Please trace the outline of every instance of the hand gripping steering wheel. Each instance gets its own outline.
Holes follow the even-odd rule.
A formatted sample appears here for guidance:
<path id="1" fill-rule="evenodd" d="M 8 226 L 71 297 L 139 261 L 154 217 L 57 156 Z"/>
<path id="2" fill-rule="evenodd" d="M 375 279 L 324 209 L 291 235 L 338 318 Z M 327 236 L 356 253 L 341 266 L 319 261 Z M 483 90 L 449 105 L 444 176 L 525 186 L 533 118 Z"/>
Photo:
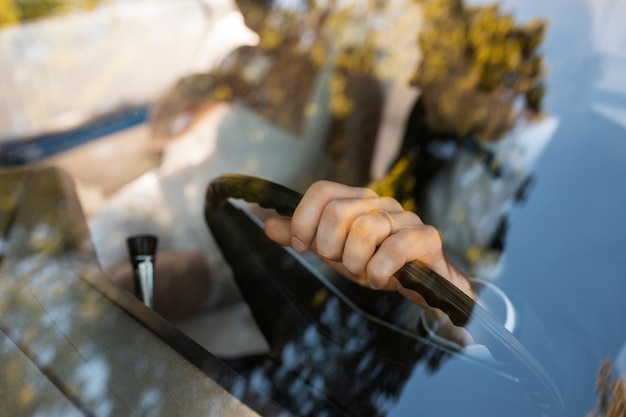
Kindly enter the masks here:
<path id="1" fill-rule="evenodd" d="M 539 363 L 509 331 L 490 313 L 443 277 L 420 262 L 411 262 L 406 264 L 394 275 L 405 288 L 418 292 L 429 305 L 443 311 L 455 325 L 463 327 L 471 322 L 473 328 L 479 328 L 481 336 L 480 344 L 485 345 L 499 362 L 516 363 L 519 369 L 524 369 L 524 377 L 519 379 L 533 379 L 546 393 L 546 402 L 551 403 L 553 410 L 562 409 L 562 402 L 559 391 L 551 378 Z M 302 197 L 302 194 L 278 184 L 258 178 L 235 174 L 227 174 L 214 179 L 207 188 L 205 202 L 205 218 L 210 226 L 213 217 L 227 202 L 229 198 L 240 199 L 250 203 L 255 203 L 264 208 L 273 209 L 280 215 L 291 217 Z"/>

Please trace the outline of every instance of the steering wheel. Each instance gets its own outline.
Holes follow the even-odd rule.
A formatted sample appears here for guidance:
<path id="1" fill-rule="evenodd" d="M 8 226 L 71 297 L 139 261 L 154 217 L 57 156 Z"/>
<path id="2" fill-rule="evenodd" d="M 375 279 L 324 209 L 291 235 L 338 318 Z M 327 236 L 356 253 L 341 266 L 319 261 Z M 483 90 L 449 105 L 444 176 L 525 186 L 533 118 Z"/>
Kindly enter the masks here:
<path id="1" fill-rule="evenodd" d="M 497 353 L 498 361 L 509 363 L 515 362 L 519 369 L 524 369 L 524 379 L 529 378 L 541 387 L 546 394 L 546 402 L 550 403 L 555 411 L 563 407 L 559 391 L 552 379 L 539 363 L 509 331 L 489 312 L 443 277 L 420 262 L 410 262 L 405 265 L 394 275 L 405 288 L 419 293 L 429 305 L 443 311 L 455 325 L 463 327 L 471 322 L 473 327 L 479 328 L 482 340 L 479 342 L 493 353 Z M 259 178 L 235 174 L 227 174 L 219 177 L 210 182 L 205 195 L 205 218 L 210 227 L 216 215 L 230 198 L 241 199 L 250 203 L 255 203 L 264 208 L 273 209 L 280 215 L 290 217 L 302 198 L 302 194 L 281 185 Z"/>

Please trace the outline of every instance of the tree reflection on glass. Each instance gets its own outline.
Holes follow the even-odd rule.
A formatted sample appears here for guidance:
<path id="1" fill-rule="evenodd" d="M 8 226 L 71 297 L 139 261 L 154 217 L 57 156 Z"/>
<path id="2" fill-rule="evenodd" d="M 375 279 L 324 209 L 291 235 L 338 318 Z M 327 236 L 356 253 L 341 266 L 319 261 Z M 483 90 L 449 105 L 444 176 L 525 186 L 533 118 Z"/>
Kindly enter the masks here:
<path id="1" fill-rule="evenodd" d="M 615 377 L 615 368 L 612 362 L 608 359 L 603 362 L 598 374 L 598 378 L 596 384 L 596 389 L 598 396 L 598 402 L 595 410 L 587 414 L 587 417 L 618 417 L 626 414 L 626 379 L 623 377 Z"/>
<path id="2" fill-rule="evenodd" d="M 512 127 L 521 110 L 518 105 L 521 99 L 524 106 L 536 111 L 540 111 L 543 94 L 543 59 L 537 51 L 544 37 L 545 23 L 536 19 L 524 26 L 518 26 L 511 15 L 501 13 L 497 5 L 468 7 L 460 0 L 424 1 L 425 25 L 420 32 L 419 43 L 423 56 L 410 82 L 421 92 L 410 116 L 403 144 L 397 162 L 386 179 L 375 186 L 382 193 L 396 195 L 410 207 L 416 209 L 424 196 L 413 188 L 422 189 L 443 163 L 442 157 L 428 153 L 429 142 L 444 139 L 459 144 L 463 138 L 475 135 L 482 141 L 497 141 Z"/>
<path id="3" fill-rule="evenodd" d="M 92 10 L 102 2 L 102 0 L 76 0 L 72 1 L 64 0 L 5 0 L 0 3 L 0 27 L 49 17 L 55 15 L 73 12 L 80 10 Z"/>
<path id="4" fill-rule="evenodd" d="M 374 18 L 385 8 L 381 2 L 370 2 L 358 6 L 336 1 L 325 2 L 303 1 L 288 5 L 278 2 L 253 2 L 239 1 L 238 5 L 247 26 L 259 35 L 259 44 L 238 46 L 216 68 L 184 77 L 154 104 L 151 112 L 152 134 L 155 141 L 162 142 L 183 136 L 219 102 L 240 103 L 274 125 L 289 132 L 296 140 L 315 140 L 327 148 L 327 177 L 347 184 L 364 185 L 370 180 L 370 167 L 384 99 L 383 89 L 385 80 L 380 75 L 385 53 L 377 44 Z M 313 138 L 303 137 L 306 121 L 323 114 L 320 123 L 325 124 L 326 116 L 331 117 L 330 126 L 317 126 L 319 133 Z M 311 94 L 321 82 L 322 100 L 314 100 Z"/>
<path id="5" fill-rule="evenodd" d="M 459 268 L 468 274 L 492 278 L 497 273 L 507 230 L 507 207 L 524 200 L 533 181 L 532 171 L 535 159 L 556 128 L 556 121 L 542 111 L 545 68 L 540 50 L 546 26 L 544 21 L 537 19 L 519 25 L 512 15 L 502 12 L 498 5 L 466 6 L 462 0 L 434 0 L 421 2 L 424 6 L 424 24 L 419 36 L 419 44 L 422 56 L 410 83 L 420 92 L 408 117 L 401 148 L 386 176 L 371 185 L 379 194 L 395 196 L 408 209 L 416 211 L 425 222 L 439 228 L 447 252 Z"/>
<path id="6" fill-rule="evenodd" d="M 0 210 L 2 221 L 8 219 L 8 248 L 0 268 L 0 352 L 2 356 L 0 370 L 0 395 L 5 415 L 95 415 L 99 416 L 138 415 L 192 415 L 202 408 L 205 415 L 246 415 L 250 412 L 234 397 L 227 393 L 195 366 L 180 357 L 177 353 L 95 288 L 115 290 L 99 269 L 80 208 L 69 178 L 58 171 L 49 169 L 18 171 L 19 182 L 10 181 L 12 173 L 0 173 L 0 182 L 9 191 L 13 183 L 15 192 L 9 192 Z M 125 294 L 131 303 L 137 303 L 130 294 Z"/>

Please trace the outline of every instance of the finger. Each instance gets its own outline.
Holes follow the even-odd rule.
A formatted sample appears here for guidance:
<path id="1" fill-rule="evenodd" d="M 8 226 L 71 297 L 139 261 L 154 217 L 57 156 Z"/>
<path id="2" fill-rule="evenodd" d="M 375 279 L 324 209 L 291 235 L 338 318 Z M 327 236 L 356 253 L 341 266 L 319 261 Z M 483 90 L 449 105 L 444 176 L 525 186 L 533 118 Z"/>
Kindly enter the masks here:
<path id="1" fill-rule="evenodd" d="M 352 217 L 352 213 L 360 213 L 367 210 L 371 207 L 387 207 L 391 210 L 400 210 L 401 206 L 394 199 L 386 198 L 375 199 L 367 204 L 361 207 L 359 203 L 362 200 L 342 200 L 341 203 L 336 205 L 335 211 L 348 217 Z M 271 216 L 265 220 L 264 228 L 267 235 L 276 242 L 284 246 L 291 245 L 291 220 L 285 217 Z M 338 226 L 332 222 L 327 224 L 328 231 L 333 232 L 340 229 L 345 229 L 345 227 Z M 315 239 L 310 249 L 317 253 L 316 245 Z M 380 212 L 374 216 L 385 216 Z M 337 259 L 340 260 L 340 255 Z"/>
<path id="2" fill-rule="evenodd" d="M 401 212 L 391 213 L 387 211 L 377 208 L 369 210 L 355 218 L 350 227 L 343 250 L 342 261 L 348 271 L 355 275 L 360 276 L 366 275 L 366 267 L 369 261 L 376 251 L 379 245 L 394 232 L 406 228 L 410 228 L 422 225 L 421 220 L 414 213 L 408 212 Z"/>
<path id="3" fill-rule="evenodd" d="M 412 261 L 417 260 L 444 276 L 448 276 L 447 265 L 443 256 L 441 239 L 438 232 L 434 227 L 422 224 L 410 229 L 403 229 L 385 239 L 367 264 L 366 271 L 370 287 L 381 288 L 389 284 L 390 277 L 407 263 Z"/>
<path id="4" fill-rule="evenodd" d="M 319 255 L 327 259 L 338 260 L 342 260 L 345 245 L 354 221 L 360 217 L 370 212 L 372 217 L 378 218 L 382 215 L 383 223 L 387 225 L 387 234 L 389 234 L 389 229 L 393 220 L 387 217 L 387 213 L 401 211 L 403 207 L 395 200 L 388 197 L 380 197 L 378 198 L 346 199 L 334 200 L 328 203 L 324 209 L 317 229 L 314 241 Z M 370 225 L 366 224 L 362 227 L 366 228 Z M 366 218 L 364 223 L 370 223 Z M 367 231 L 363 230 L 361 231 L 367 233 Z"/>
<path id="5" fill-rule="evenodd" d="M 280 217 L 271 217 L 266 219 L 264 226 L 266 235 L 275 242 L 283 246 L 289 246 L 291 243 L 291 234 L 290 230 L 291 226 L 291 219 Z M 325 261 L 334 269 L 341 274 L 357 282 L 359 277 L 350 273 L 341 262 L 329 260 Z M 310 250 L 317 253 L 315 242 L 311 246 Z"/>
<path id="6" fill-rule="evenodd" d="M 283 246 L 287 246 L 291 245 L 291 219 L 287 218 L 279 217 L 270 217 L 265 220 L 264 226 L 264 230 L 267 236 L 274 241 L 279 244 Z"/>
<path id="7" fill-rule="evenodd" d="M 327 181 L 318 181 L 311 186 L 305 193 L 300 203 L 296 209 L 293 215 L 291 227 L 292 239 L 291 245 L 297 252 L 303 252 L 309 249 L 317 233 L 317 229 L 324 210 L 328 203 L 334 200 L 341 199 L 364 199 L 378 197 L 374 191 L 365 188 L 351 187 Z"/>

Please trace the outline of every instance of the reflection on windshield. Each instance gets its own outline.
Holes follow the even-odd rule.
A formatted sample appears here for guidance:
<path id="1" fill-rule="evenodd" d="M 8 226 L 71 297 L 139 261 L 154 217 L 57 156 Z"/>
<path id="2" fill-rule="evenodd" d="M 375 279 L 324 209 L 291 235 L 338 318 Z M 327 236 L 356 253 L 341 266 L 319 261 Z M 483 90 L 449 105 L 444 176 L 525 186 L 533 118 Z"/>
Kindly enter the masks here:
<path id="1" fill-rule="evenodd" d="M 105 147 L 76 149 L 81 194 L 101 266 L 108 270 L 127 262 L 124 241 L 129 234 L 154 233 L 165 249 L 192 253 L 211 269 L 211 300 L 198 315 L 210 313 L 243 296 L 270 347 L 263 355 L 222 359 L 297 413 L 315 415 L 323 410 L 381 415 L 412 415 L 418 406 L 443 413 L 451 386 L 460 386 L 459 404 L 489 412 L 531 397 L 530 407 L 559 403 L 548 379 L 554 379 L 570 411 L 586 413 L 593 405 L 593 381 L 602 359 L 626 351 L 620 329 L 606 326 L 607 317 L 623 317 L 623 260 L 626 196 L 619 178 L 624 178 L 624 59 L 623 2 L 448 0 L 237 2 L 227 7 L 218 1 L 136 2 L 9 0 L 0 6 L 0 50 L 11 52 L 0 69 L 0 163 L 68 163 L 55 152 L 90 140 Z M 463 330 L 398 298 L 368 294 L 327 276 L 311 278 L 310 288 L 276 284 L 275 293 L 259 298 L 261 282 L 281 280 L 274 275 L 237 273 L 237 289 L 228 267 L 246 265 L 236 256 L 226 262 L 220 255 L 221 244 L 206 229 L 203 216 L 204 191 L 210 180 L 229 171 L 267 178 L 301 191 L 319 177 L 371 188 L 394 197 L 440 231 L 448 257 L 467 274 L 480 278 L 482 305 L 489 295 L 501 304 L 484 306 L 498 331 L 510 331 L 504 345 L 520 347 L 512 357 L 476 317 Z M 37 292 L 61 297 L 64 289 L 54 278 L 75 267 L 47 260 L 63 241 L 52 220 L 12 232 L 28 236 L 35 254 L 22 264 L 10 260 L 7 231 L 0 228 L 0 267 L 33 278 L 31 295 L 4 282 L 0 311 L 23 308 L 54 321 L 55 334 L 86 338 L 81 353 L 94 351 L 97 343 L 109 343 L 64 316 L 94 318 L 109 315 L 99 303 L 85 304 L 75 300 L 45 309 Z M 134 341 L 116 357 L 94 357 L 71 376 L 104 415 L 117 410 L 115 404 L 97 401 L 112 387 L 111 361 L 125 364 L 137 375 L 144 375 L 148 361 L 133 363 L 124 355 L 146 348 Z M 88 135 L 79 139 L 63 130 L 121 109 L 117 142 Z M 159 379 L 166 369 L 158 365 L 128 403 L 142 411 L 167 409 Z M 22 317 L 23 335 L 4 323 L 2 350 L 19 359 L 31 335 L 43 331 Z M 34 408 L 36 388 L 14 386 L 10 392 Z M 608 406 L 610 378 L 600 386 L 598 412 L 610 415 Z M 30 357 L 42 366 L 62 354 L 46 349 Z M 130 170 L 119 155 L 133 144 L 140 148 Z M 492 393 L 487 407 L 466 388 Z M 97 167 L 124 177 L 112 186 Z M 264 253 L 254 247 L 250 256 L 260 264 Z M 59 75 L 70 80 L 63 84 L 48 81 Z M 243 227 L 235 221 L 224 236 Z M 140 32 L 140 52 L 131 47 Z M 59 136 L 37 136 L 54 129 Z M 48 195 L 28 204 L 40 206 Z M 243 237 L 237 250 L 252 242 Z M 82 286 L 74 274 L 70 286 Z"/>
<path id="2" fill-rule="evenodd" d="M 418 40 L 423 57 L 410 82 L 421 91 L 408 117 L 402 145 L 388 174 L 373 185 L 379 193 L 396 197 L 409 208 L 417 212 L 426 223 L 435 225 L 441 232 L 448 255 L 467 273 L 487 278 L 497 275 L 501 269 L 499 262 L 506 241 L 507 211 L 512 204 L 526 199 L 534 164 L 556 128 L 556 121 L 542 110 L 545 68 L 540 51 L 547 23 L 537 19 L 524 24 L 517 23 L 512 15 L 504 12 L 495 4 L 470 7 L 459 1 L 431 1 L 424 5 L 425 21 Z"/>
<path id="3" fill-rule="evenodd" d="M 10 227 L 10 246 L 0 270 L 0 347 L 2 362 L 0 383 L 4 410 L 11 415 L 22 416 L 65 415 L 69 416 L 168 415 L 195 413 L 194 407 L 203 408 L 205 415 L 255 415 L 240 402 L 210 380 L 196 368 L 161 343 L 155 343 L 154 334 L 137 322 L 93 287 L 103 277 L 94 259 L 91 245 L 76 197 L 72 192 L 69 178 L 54 169 L 32 171 L 25 170 L 3 174 L 21 180 L 13 183 L 22 192 L 10 193 L 19 199 L 5 202 L 17 210 Z M 182 382 L 175 386 L 168 382 L 172 379 Z M 203 395 L 197 398 L 198 389 Z"/>
<path id="4" fill-rule="evenodd" d="M 492 413 L 501 406 L 495 402 L 486 403 L 464 384 L 465 373 L 472 372 L 474 383 L 493 392 L 506 392 L 508 400 L 524 402 L 517 415 L 531 415 L 539 410 L 548 415 L 559 415 L 561 406 L 558 392 L 549 378 L 516 341 L 509 342 L 510 334 L 478 313 L 464 328 L 456 328 L 448 321 L 437 329 L 438 318 L 426 315 L 413 303 L 394 294 L 381 294 L 352 283 L 327 271 L 324 276 L 268 239 L 255 222 L 233 206 L 226 205 L 206 215 L 210 228 L 233 271 L 240 290 L 269 346 L 268 353 L 224 359 L 232 366 L 245 375 L 257 386 L 291 410 L 305 415 L 336 414 L 345 409 L 356 415 L 387 415 L 396 408 L 407 381 L 428 383 L 430 387 L 448 388 L 423 396 L 416 391 L 410 395 L 418 397 L 421 410 L 440 410 L 458 415 L 469 403 L 476 409 L 487 407 Z M 459 400 L 452 405 L 444 402 L 449 392 L 455 392 Z"/>
<path id="5" fill-rule="evenodd" d="M 17 23 L 23 23 L 58 15 L 70 13 L 82 10 L 92 10 L 103 0 L 84 0 L 77 2 L 70 2 L 55 0 L 41 0 L 36 2 L 22 1 L 11 1 L 5 2 L 0 10 L 0 26 L 10 26 Z"/>

